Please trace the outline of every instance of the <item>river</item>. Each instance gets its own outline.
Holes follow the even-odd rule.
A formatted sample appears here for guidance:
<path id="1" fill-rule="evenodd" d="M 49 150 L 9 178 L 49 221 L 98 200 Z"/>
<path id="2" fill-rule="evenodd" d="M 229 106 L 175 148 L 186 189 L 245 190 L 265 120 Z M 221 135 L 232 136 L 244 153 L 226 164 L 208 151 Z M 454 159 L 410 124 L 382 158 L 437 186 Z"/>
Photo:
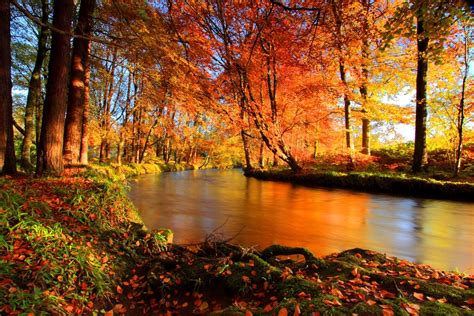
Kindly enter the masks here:
<path id="1" fill-rule="evenodd" d="M 184 244 L 202 241 L 211 231 L 225 238 L 235 237 L 232 242 L 259 249 L 275 243 L 285 245 L 306 247 L 320 256 L 356 247 L 374 250 L 416 262 L 429 264 L 439 269 L 474 273 L 474 204 L 470 203 L 362 193 L 345 190 L 311 188 L 287 183 L 263 181 L 244 177 L 241 170 L 211 170 L 189 171 L 140 176 L 132 182 L 129 195 L 149 229 L 170 228 L 174 233 L 174 242 Z"/>

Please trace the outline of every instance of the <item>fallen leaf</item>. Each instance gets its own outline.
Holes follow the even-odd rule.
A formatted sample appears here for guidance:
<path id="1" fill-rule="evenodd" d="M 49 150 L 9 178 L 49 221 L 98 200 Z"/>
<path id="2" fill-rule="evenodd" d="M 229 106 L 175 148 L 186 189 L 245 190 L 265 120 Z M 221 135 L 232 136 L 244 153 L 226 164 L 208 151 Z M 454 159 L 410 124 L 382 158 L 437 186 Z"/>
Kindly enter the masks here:
<path id="1" fill-rule="evenodd" d="M 413 296 L 419 300 L 423 301 L 424 299 L 424 295 L 423 293 L 419 293 L 415 292 L 414 291 Z"/>
<path id="2" fill-rule="evenodd" d="M 301 315 L 301 312 L 300 305 L 298 304 L 295 305 L 295 310 L 293 316 L 297 316 Z"/>
<path id="3" fill-rule="evenodd" d="M 246 316 L 253 316 L 253 314 L 250 310 L 246 310 L 245 315 Z"/>
<path id="4" fill-rule="evenodd" d="M 122 314 L 127 312 L 127 308 L 122 305 L 124 304 L 116 304 L 113 309 L 114 312 L 117 313 L 122 313 Z"/>
<path id="5" fill-rule="evenodd" d="M 393 316 L 395 315 L 393 311 L 394 310 L 388 309 L 383 309 L 382 311 L 382 315 L 385 316 Z"/>
<path id="6" fill-rule="evenodd" d="M 117 285 L 116 290 L 118 294 L 122 294 L 123 292 L 123 290 L 121 286 L 119 285 Z"/>
<path id="7" fill-rule="evenodd" d="M 199 307 L 200 310 L 203 311 L 204 311 L 209 308 L 209 304 L 207 302 L 203 302 Z"/>
<path id="8" fill-rule="evenodd" d="M 288 313 L 287 309 L 284 307 L 280 309 L 278 313 L 278 316 L 287 316 L 288 314 Z"/>
<path id="9" fill-rule="evenodd" d="M 377 304 L 376 302 L 370 299 L 366 301 L 367 305 L 371 306 Z"/>
<path id="10" fill-rule="evenodd" d="M 271 304 L 267 304 L 264 308 L 263 311 L 267 313 L 271 311 L 272 311 L 273 307 L 272 308 Z"/>
<path id="11" fill-rule="evenodd" d="M 465 301 L 463 301 L 469 305 L 474 305 L 474 297 L 472 297 L 470 298 Z"/>

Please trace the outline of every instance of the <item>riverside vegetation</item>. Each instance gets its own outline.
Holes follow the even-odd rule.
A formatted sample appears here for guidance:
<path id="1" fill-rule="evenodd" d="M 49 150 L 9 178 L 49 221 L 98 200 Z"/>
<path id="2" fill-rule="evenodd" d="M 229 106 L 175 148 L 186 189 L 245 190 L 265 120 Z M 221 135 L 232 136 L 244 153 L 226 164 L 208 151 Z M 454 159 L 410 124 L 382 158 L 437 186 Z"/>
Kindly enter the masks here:
<path id="1" fill-rule="evenodd" d="M 109 167 L 102 166 L 89 168 L 79 174 L 61 178 L 5 177 L 0 181 L 0 233 L 0 312 L 11 315 L 26 314 L 159 314 L 289 315 L 342 315 L 354 313 L 361 315 L 471 315 L 474 302 L 473 277 L 459 273 L 439 271 L 425 265 L 418 265 L 369 250 L 353 249 L 321 258 L 316 257 L 306 249 L 275 245 L 261 251 L 230 244 L 211 235 L 204 241 L 191 247 L 185 247 L 170 243 L 173 234 L 169 230 L 147 231 L 127 197 L 125 190 L 125 173 L 130 175 L 158 171 L 164 169 L 151 165 L 116 167 L 120 173 Z"/>

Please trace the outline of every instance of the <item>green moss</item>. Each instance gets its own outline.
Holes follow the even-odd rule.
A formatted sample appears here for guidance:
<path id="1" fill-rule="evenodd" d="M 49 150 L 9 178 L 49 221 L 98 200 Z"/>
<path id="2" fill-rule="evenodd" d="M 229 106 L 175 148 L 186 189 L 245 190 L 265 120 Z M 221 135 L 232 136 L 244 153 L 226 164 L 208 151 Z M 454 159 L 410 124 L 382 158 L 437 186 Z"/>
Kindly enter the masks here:
<path id="1" fill-rule="evenodd" d="M 464 312 L 460 309 L 453 306 L 449 304 L 444 304 L 436 302 L 426 302 L 421 305 L 420 312 L 419 310 L 420 315 L 446 316 L 451 316 L 469 314 L 466 312 L 468 311 Z"/>

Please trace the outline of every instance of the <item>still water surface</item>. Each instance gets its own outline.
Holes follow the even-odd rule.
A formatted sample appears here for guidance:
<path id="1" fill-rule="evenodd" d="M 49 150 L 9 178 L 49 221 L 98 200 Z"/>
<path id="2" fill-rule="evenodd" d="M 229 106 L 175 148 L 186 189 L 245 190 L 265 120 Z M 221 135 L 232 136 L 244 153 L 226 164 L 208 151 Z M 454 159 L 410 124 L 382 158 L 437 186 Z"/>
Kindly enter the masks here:
<path id="1" fill-rule="evenodd" d="M 308 248 L 319 256 L 357 247 L 375 250 L 421 263 L 427 263 L 439 269 L 450 270 L 458 269 L 462 272 L 474 273 L 474 204 L 470 203 L 397 197 L 340 190 L 318 189 L 277 182 L 267 182 L 244 177 L 241 170 L 204 170 L 141 176 L 131 184 L 130 197 L 140 212 L 146 225 L 151 229 L 165 227 L 173 230 L 175 243 L 191 243 L 204 240 L 205 236 L 221 226 L 218 232 L 225 237 L 236 236 L 233 242 L 260 249 L 275 243 Z"/>

